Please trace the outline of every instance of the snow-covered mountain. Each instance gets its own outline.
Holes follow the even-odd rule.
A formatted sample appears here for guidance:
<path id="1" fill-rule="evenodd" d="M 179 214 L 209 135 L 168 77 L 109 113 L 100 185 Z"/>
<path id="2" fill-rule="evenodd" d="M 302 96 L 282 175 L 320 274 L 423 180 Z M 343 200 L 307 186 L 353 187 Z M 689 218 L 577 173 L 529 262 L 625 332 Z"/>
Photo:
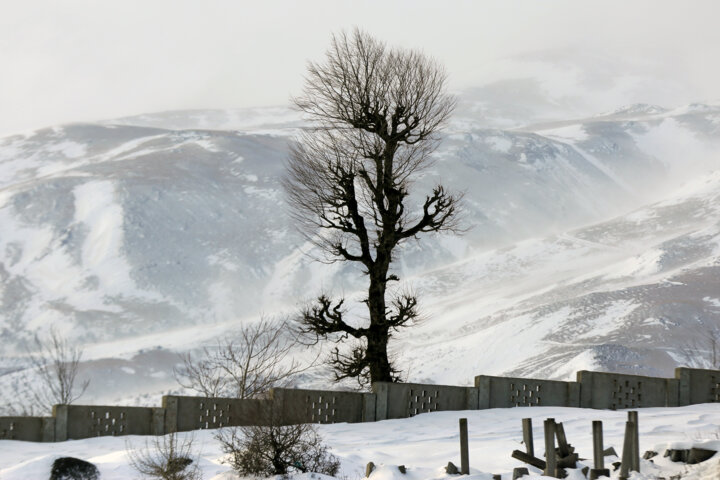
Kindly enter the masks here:
<path id="1" fill-rule="evenodd" d="M 720 106 L 694 105 L 672 110 L 640 104 L 577 121 L 527 115 L 528 124 L 507 129 L 486 113 L 498 111 L 467 96 L 449 127 L 434 164 L 415 184 L 415 203 L 437 182 L 465 194 L 465 225 L 470 229 L 463 236 L 437 236 L 406 245 L 396 265 L 399 276 L 420 293 L 428 314 L 426 323 L 400 335 L 396 348 L 412 379 L 465 384 L 477 373 L 565 377 L 577 366 L 666 375 L 678 359 L 677 349 L 692 336 L 687 326 L 718 321 L 718 236 L 720 182 L 717 149 L 720 138 Z M 88 357 L 108 368 L 137 372 L 150 364 L 167 373 L 173 364 L 171 349 L 189 349 L 265 312 L 289 311 L 304 299 L 324 289 L 350 295 L 361 289 L 364 280 L 352 266 L 315 264 L 287 215 L 280 183 L 289 146 L 302 121 L 294 111 L 279 107 L 252 110 L 165 112 L 91 124 L 68 125 L 0 138 L 0 340 L 7 370 L 24 342 L 53 323 L 64 335 L 85 343 Z M 164 376 L 152 368 L 146 371 L 148 382 Z M 159 345 L 167 355 L 148 352 Z M 124 360 L 99 360 L 113 355 Z"/>

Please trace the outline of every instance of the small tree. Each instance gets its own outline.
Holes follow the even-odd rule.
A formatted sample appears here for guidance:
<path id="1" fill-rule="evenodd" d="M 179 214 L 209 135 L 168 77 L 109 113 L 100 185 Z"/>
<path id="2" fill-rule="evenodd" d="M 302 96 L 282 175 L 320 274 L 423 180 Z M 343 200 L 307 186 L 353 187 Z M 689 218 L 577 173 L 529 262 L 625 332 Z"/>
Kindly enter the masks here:
<path id="1" fill-rule="evenodd" d="M 78 377 L 80 361 L 83 353 L 81 348 L 73 346 L 55 330 L 51 329 L 49 336 L 46 340 L 35 337 L 36 351 L 30 355 L 31 362 L 39 377 L 39 383 L 29 385 L 34 404 L 47 411 L 52 410 L 52 405 L 70 405 L 82 396 L 89 386 L 89 380 L 79 381 Z"/>
<path id="2" fill-rule="evenodd" d="M 428 232 L 456 231 L 459 196 L 448 193 L 443 186 L 437 185 L 414 210 L 408 199 L 413 181 L 431 162 L 430 156 L 439 142 L 438 132 L 454 110 L 454 100 L 444 93 L 446 78 L 443 68 L 418 51 L 387 48 L 382 42 L 356 29 L 350 34 L 334 35 L 324 63 L 309 63 L 304 95 L 294 101 L 313 123 L 299 138 L 291 153 L 284 185 L 293 216 L 309 239 L 325 253 L 325 260 L 358 263 L 369 280 L 367 296 L 364 300 L 369 312 L 369 324 L 358 326 L 348 319 L 343 298 L 335 300 L 324 294 L 300 313 L 300 330 L 315 340 L 330 339 L 338 343 L 352 336 L 356 342 L 346 351 L 335 348 L 330 360 L 338 379 L 357 378 L 361 383 L 397 380 L 397 372 L 388 357 L 388 342 L 393 332 L 412 323 L 418 317 L 417 298 L 409 293 L 388 294 L 388 283 L 400 280 L 390 269 L 399 245 Z"/>
<path id="3" fill-rule="evenodd" d="M 202 473 L 198 465 L 198 456 L 193 453 L 193 436 L 188 436 L 179 442 L 177 433 L 170 434 L 153 438 L 150 442 L 146 441 L 143 447 L 137 448 L 126 442 L 126 451 L 130 465 L 134 469 L 144 477 L 160 480 L 198 480 L 202 479 Z"/>
<path id="4" fill-rule="evenodd" d="M 268 391 L 272 387 L 286 386 L 294 376 L 313 366 L 302 364 L 291 356 L 291 352 L 298 344 L 286 322 L 269 320 L 264 318 L 259 322 L 241 326 L 236 339 L 225 339 L 218 341 L 216 348 L 204 348 L 202 358 L 197 359 L 188 354 L 182 356 L 183 366 L 175 370 L 175 378 L 182 387 L 194 390 L 207 397 L 253 398 Z"/>

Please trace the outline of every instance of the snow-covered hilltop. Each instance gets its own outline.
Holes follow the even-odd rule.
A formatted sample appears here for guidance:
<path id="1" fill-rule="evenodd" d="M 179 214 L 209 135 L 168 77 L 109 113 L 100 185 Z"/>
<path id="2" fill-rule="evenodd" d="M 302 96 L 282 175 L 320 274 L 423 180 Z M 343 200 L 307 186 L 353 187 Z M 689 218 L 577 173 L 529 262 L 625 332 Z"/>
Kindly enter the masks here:
<path id="1" fill-rule="evenodd" d="M 466 235 L 430 237 L 407 245 L 396 265 L 398 275 L 420 294 L 428 319 L 420 326 L 403 332 L 394 346 L 413 380 L 468 384 L 475 374 L 515 374 L 560 378 L 587 367 L 666 376 L 679 360 L 680 350 L 703 325 L 719 323 L 720 193 L 720 155 L 720 106 L 695 106 L 672 110 L 640 104 L 582 120 L 528 118 L 533 124 L 505 129 L 486 102 L 478 109 L 461 97 L 458 112 L 447 130 L 433 166 L 416 184 L 416 202 L 437 182 L 465 194 Z M 309 249 L 287 216 L 280 184 L 290 141 L 302 122 L 296 113 L 281 107 L 253 110 L 166 112 L 92 124 L 76 124 L 0 138 L 0 340 L 6 357 L 21 351 L 20 344 L 52 322 L 65 334 L 85 343 L 88 356 L 99 368 L 125 368 L 113 384 L 96 387 L 106 399 L 118 385 L 144 374 L 158 392 L 172 384 L 170 352 L 160 361 L 146 350 L 159 346 L 165 351 L 190 349 L 262 313 L 286 312 L 321 289 L 349 295 L 363 287 L 363 279 L 348 266 L 315 264 L 306 254 Z M 17 363 L 5 357 L 0 372 Z M 100 358 L 115 356 L 124 360 L 100 362 Z"/>

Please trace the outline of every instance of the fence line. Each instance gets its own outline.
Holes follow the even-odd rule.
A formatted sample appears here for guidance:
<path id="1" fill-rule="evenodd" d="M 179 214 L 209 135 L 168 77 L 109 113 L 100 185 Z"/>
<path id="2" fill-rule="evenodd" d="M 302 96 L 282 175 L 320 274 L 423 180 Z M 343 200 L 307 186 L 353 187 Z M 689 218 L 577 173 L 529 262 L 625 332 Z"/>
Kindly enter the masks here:
<path id="1" fill-rule="evenodd" d="M 248 425 L 310 423 L 364 422 L 411 417 L 418 414 L 436 411 L 543 406 L 555 406 L 609 409 L 682 406 L 691 404 L 720 402 L 720 371 L 684 368 L 676 368 L 674 378 L 662 378 L 601 372 L 579 371 L 575 382 L 480 375 L 476 377 L 474 387 L 423 384 L 378 382 L 372 385 L 372 393 L 279 388 L 271 389 L 266 399 L 247 399 L 164 396 L 161 407 L 143 407 L 56 405 L 51 417 L 0 417 L 0 439 L 51 442 L 111 435 L 159 435 L 174 432 Z"/>

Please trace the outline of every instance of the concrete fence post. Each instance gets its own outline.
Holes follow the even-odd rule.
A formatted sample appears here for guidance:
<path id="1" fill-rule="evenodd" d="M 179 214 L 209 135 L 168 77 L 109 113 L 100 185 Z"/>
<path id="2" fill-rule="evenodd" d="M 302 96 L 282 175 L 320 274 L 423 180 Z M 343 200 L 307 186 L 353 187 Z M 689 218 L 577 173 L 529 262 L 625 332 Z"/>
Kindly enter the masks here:
<path id="1" fill-rule="evenodd" d="M 633 424 L 632 446 L 631 455 L 631 462 L 630 467 L 632 471 L 640 472 L 640 461 L 639 434 L 638 411 L 628 411 L 628 421 Z"/>
<path id="2" fill-rule="evenodd" d="M 469 456 L 468 433 L 468 429 L 467 418 L 459 418 L 460 442 L 461 470 L 461 474 L 465 475 L 469 475 Z"/>
<path id="3" fill-rule="evenodd" d="M 633 445 L 634 441 L 634 427 L 633 423 L 628 421 L 626 424 L 621 463 L 619 479 L 622 480 L 628 480 L 630 471 L 632 470 L 633 461 L 632 459 L 634 447 Z"/>
<path id="4" fill-rule="evenodd" d="M 55 433 L 54 434 L 54 442 L 66 441 L 68 438 L 68 405 L 53 405 L 52 414 L 55 419 L 54 426 Z"/>
<path id="5" fill-rule="evenodd" d="M 610 477 L 610 471 L 604 467 L 604 453 L 603 438 L 602 421 L 592 421 L 593 435 L 593 446 L 594 468 L 590 470 L 589 480 L 596 480 L 601 477 Z"/>
<path id="6" fill-rule="evenodd" d="M 523 441 L 526 447 L 526 453 L 531 456 L 535 456 L 534 451 L 534 444 L 532 428 L 532 418 L 522 418 L 523 437 Z"/>
<path id="7" fill-rule="evenodd" d="M 555 446 L 555 435 L 556 437 L 555 421 L 553 418 L 549 418 L 544 421 L 544 434 L 546 458 L 546 465 L 544 475 L 554 477 L 556 476 L 557 460 Z"/>

